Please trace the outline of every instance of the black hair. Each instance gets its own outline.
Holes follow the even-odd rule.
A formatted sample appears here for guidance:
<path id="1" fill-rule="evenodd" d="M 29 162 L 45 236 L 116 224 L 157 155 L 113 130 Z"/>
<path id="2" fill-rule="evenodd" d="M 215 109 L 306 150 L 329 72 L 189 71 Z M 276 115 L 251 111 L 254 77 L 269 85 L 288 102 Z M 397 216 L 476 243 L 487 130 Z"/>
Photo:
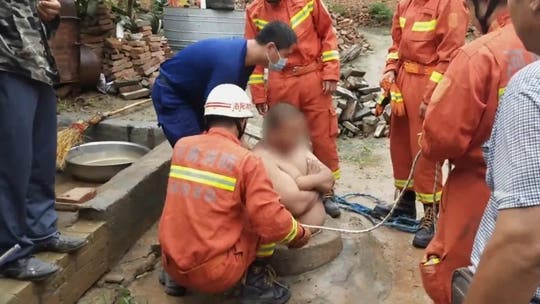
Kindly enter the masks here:
<path id="1" fill-rule="evenodd" d="M 255 39 L 259 45 L 265 45 L 272 42 L 275 44 L 278 50 L 281 50 L 289 48 L 297 42 L 297 37 L 295 33 L 289 25 L 283 22 L 279 21 L 273 21 L 264 26 L 264 28 L 256 35 Z"/>
<path id="2" fill-rule="evenodd" d="M 223 127 L 232 127 L 236 125 L 237 121 L 241 120 L 242 119 L 215 115 L 209 115 L 205 117 L 206 125 L 207 129 L 209 129 L 212 127 L 220 126 Z"/>
<path id="3" fill-rule="evenodd" d="M 270 108 L 270 109 L 265 115 L 263 123 L 263 128 L 264 132 L 275 129 L 281 125 L 283 121 L 289 120 L 298 117 L 303 117 L 303 113 L 298 109 L 292 105 L 288 103 L 284 102 L 280 102 L 275 105 Z"/>

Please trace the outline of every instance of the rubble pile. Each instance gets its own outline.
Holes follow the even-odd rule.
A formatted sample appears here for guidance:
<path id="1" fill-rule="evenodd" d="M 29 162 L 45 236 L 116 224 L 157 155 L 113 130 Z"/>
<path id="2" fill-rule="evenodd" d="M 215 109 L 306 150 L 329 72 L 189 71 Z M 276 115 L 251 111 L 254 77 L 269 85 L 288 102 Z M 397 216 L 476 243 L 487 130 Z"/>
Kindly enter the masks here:
<path id="1" fill-rule="evenodd" d="M 332 18 L 337 32 L 338 42 L 338 46 L 340 53 L 340 58 L 342 63 L 346 63 L 356 59 L 359 55 L 363 54 L 372 49 L 366 39 L 358 30 L 358 25 L 355 19 L 347 18 L 340 14 L 332 13 Z"/>
<path id="2" fill-rule="evenodd" d="M 387 107 L 382 115 L 379 118 L 374 115 L 376 105 L 376 101 L 379 95 L 380 88 L 370 86 L 364 78 L 365 72 L 353 67 L 348 68 L 344 68 L 341 73 L 341 80 L 334 95 L 334 101 L 339 122 L 340 134 L 351 138 L 357 136 L 368 137 L 372 135 L 377 138 L 388 136 L 390 117 L 390 107 Z"/>
<path id="3" fill-rule="evenodd" d="M 110 9 L 105 4 L 99 4 L 97 10 L 96 16 L 92 18 L 90 17 L 83 18 L 81 22 L 79 39 L 81 43 L 91 48 L 94 53 L 100 58 L 103 56 L 103 51 L 105 39 L 109 37 L 114 36 L 115 26 L 114 18 Z"/>
<path id="4" fill-rule="evenodd" d="M 152 34 L 151 26 L 140 26 L 137 33 L 126 33 L 125 39 L 107 38 L 105 44 L 105 49 L 103 53 L 103 71 L 108 82 L 113 81 L 121 96 L 126 99 L 134 99 L 146 97 L 150 94 L 149 88 L 151 88 L 159 74 L 159 68 L 161 63 L 172 56 L 172 52 L 169 46 L 166 38 Z"/>

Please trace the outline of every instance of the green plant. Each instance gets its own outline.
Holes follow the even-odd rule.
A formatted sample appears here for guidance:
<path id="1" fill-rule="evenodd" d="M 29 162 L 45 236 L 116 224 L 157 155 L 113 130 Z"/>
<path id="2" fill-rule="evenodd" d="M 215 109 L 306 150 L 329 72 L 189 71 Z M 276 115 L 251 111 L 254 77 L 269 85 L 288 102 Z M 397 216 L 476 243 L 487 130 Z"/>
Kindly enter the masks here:
<path id="1" fill-rule="evenodd" d="M 388 24 L 392 21 L 393 13 L 393 12 L 385 3 L 379 2 L 378 2 L 371 4 L 369 7 L 369 13 L 372 18 L 376 21 L 380 23 Z"/>
<path id="2" fill-rule="evenodd" d="M 330 12 L 339 14 L 340 15 L 345 15 L 347 12 L 347 7 L 342 4 L 338 3 L 333 2 L 335 1 L 329 0 L 324 0 L 323 2 L 327 7 Z"/>

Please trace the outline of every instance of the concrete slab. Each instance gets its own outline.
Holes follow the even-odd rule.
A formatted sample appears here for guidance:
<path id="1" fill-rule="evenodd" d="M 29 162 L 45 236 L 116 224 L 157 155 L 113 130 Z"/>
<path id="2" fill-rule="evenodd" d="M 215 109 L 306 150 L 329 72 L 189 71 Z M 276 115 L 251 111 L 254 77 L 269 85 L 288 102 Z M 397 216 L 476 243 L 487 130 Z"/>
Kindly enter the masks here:
<path id="1" fill-rule="evenodd" d="M 172 149 L 168 143 L 164 142 L 147 154 L 137 162 L 123 170 L 98 189 L 98 195 L 93 199 L 80 205 L 80 218 L 107 222 L 107 228 L 109 236 L 109 244 L 108 248 L 110 264 L 115 263 L 159 217 L 164 203 Z"/>
<path id="2" fill-rule="evenodd" d="M 126 141 L 136 143 L 147 147 L 151 149 L 158 145 L 166 139 L 162 131 L 159 127 L 156 121 L 140 121 L 128 120 L 120 118 L 111 118 L 103 121 L 97 125 L 90 127 L 85 133 L 84 142 L 99 141 Z M 73 115 L 63 114 L 58 116 L 58 125 L 62 127 L 66 127 L 77 121 L 73 117 Z"/>
<path id="3" fill-rule="evenodd" d="M 42 304 L 65 303 L 74 303 L 107 269 L 107 241 L 105 223 L 101 222 L 78 221 L 68 228 L 61 229 L 63 234 L 87 238 L 89 244 L 72 255 L 46 252 L 37 254 L 38 258 L 62 267 L 58 272 L 46 280 L 38 283 L 23 282 L 6 279 L 0 279 L 0 303 L 11 304 L 17 304 L 38 303 Z"/>
<path id="4" fill-rule="evenodd" d="M 284 276 L 295 275 L 310 271 L 315 269 L 330 262 L 336 258 L 342 250 L 343 246 L 340 234 L 336 232 L 326 231 L 322 231 L 314 236 L 306 246 L 302 248 L 294 250 L 290 250 L 284 246 L 277 247 L 273 257 L 272 258 L 272 265 L 278 274 Z"/>

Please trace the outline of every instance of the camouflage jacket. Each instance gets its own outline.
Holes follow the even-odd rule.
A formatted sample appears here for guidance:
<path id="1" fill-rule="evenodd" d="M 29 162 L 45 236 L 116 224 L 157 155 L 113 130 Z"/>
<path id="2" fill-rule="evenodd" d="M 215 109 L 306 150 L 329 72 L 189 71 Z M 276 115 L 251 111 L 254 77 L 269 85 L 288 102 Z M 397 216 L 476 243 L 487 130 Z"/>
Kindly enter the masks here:
<path id="1" fill-rule="evenodd" d="M 0 71 L 4 71 L 18 74 L 50 85 L 57 80 L 57 73 L 54 61 L 47 42 L 47 38 L 55 31 L 59 23 L 59 16 L 51 22 L 46 23 L 42 23 L 37 12 L 37 2 L 40 0 L 0 0 Z"/>

